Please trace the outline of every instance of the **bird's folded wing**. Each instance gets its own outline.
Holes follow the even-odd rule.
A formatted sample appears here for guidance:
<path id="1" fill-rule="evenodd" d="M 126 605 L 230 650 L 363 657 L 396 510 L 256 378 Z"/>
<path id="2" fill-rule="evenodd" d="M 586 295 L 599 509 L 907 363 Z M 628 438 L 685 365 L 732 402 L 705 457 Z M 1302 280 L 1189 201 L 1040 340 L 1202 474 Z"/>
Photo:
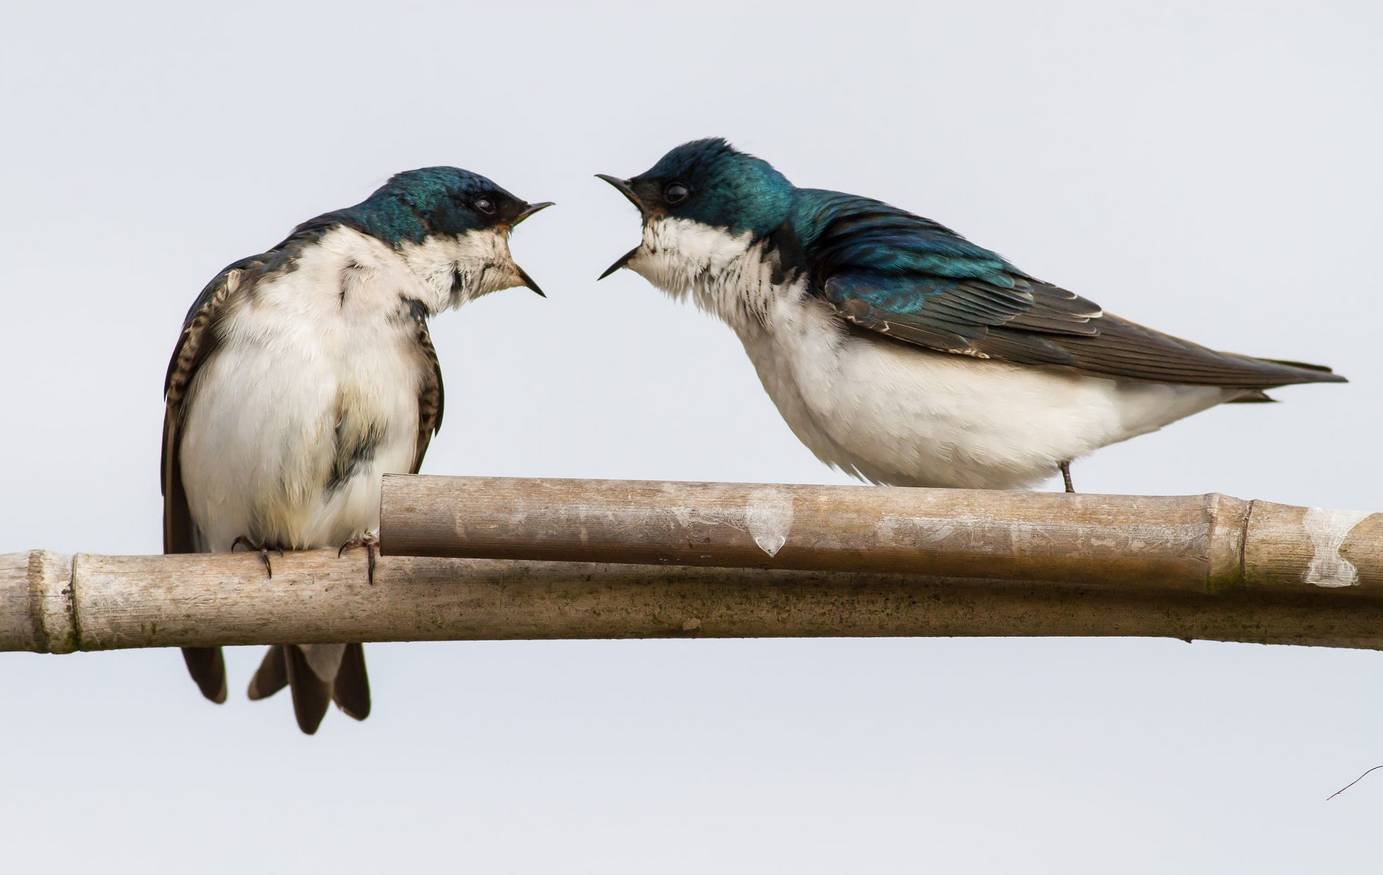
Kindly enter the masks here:
<path id="1" fill-rule="evenodd" d="M 1325 368 L 1218 352 L 1104 313 L 1098 305 L 1065 289 L 1034 279 L 991 252 L 933 222 L 879 202 L 851 196 L 830 194 L 822 199 L 809 226 L 812 233 L 806 259 L 812 289 L 850 324 L 932 350 L 1031 365 L 1064 366 L 1103 376 L 1257 389 L 1293 383 L 1343 380 Z"/>
<path id="2" fill-rule="evenodd" d="M 188 312 L 168 367 L 164 387 L 166 404 L 160 469 L 161 489 L 164 498 L 163 533 L 164 553 L 192 553 L 201 549 L 200 538 L 190 512 L 182 480 L 180 457 L 181 426 L 187 409 L 192 402 L 192 389 L 197 371 L 214 353 L 219 343 L 218 324 L 235 302 L 243 297 L 263 273 L 273 256 L 261 255 L 239 261 L 219 273 L 203 290 Z M 205 696 L 216 703 L 226 700 L 226 671 L 220 647 L 183 648 L 188 670 Z"/>
<path id="3" fill-rule="evenodd" d="M 424 314 L 419 310 L 415 315 L 418 348 L 426 363 L 421 375 L 418 402 L 419 424 L 412 474 L 418 473 L 432 437 L 441 427 L 444 409 L 444 389 L 440 362 L 431 339 Z"/>
<path id="4" fill-rule="evenodd" d="M 204 288 L 188 312 L 166 372 L 164 391 L 166 404 L 160 472 L 162 493 L 164 497 L 164 553 L 197 552 L 195 527 L 191 519 L 182 485 L 180 459 L 180 430 L 186 409 L 192 403 L 191 392 L 198 370 L 214 353 L 219 344 L 218 324 L 237 300 L 242 299 L 262 276 L 272 261 L 271 254 L 242 259 L 223 270 Z"/>

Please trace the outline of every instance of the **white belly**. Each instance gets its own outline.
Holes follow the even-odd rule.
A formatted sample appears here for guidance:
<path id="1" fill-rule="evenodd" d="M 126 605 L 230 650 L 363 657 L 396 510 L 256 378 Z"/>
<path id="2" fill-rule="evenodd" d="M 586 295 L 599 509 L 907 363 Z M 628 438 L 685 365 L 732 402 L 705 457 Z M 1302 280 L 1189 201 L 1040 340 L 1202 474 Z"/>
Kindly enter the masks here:
<path id="1" fill-rule="evenodd" d="M 884 338 L 847 334 L 822 305 L 781 299 L 775 303 L 766 328 L 738 332 L 765 388 L 795 434 L 824 462 L 869 480 L 890 485 L 1017 489 L 1054 475 L 1058 464 L 1107 445 L 1145 433 L 1234 397 L 1238 390 L 1098 378 L 1052 368 L 1035 368 L 929 351 Z"/>
<path id="2" fill-rule="evenodd" d="M 244 307 L 233 316 L 225 342 L 202 367 L 194 384 L 181 439 L 181 468 L 191 516 L 199 530 L 202 550 L 228 550 L 237 537 L 290 549 L 337 545 L 378 527 L 382 474 L 410 471 L 416 450 L 420 359 L 411 342 L 413 328 L 361 307 L 341 306 L 333 297 L 318 308 L 310 300 L 293 301 L 293 309 L 263 303 Z M 361 447 L 356 463 L 342 468 L 339 447 Z"/>

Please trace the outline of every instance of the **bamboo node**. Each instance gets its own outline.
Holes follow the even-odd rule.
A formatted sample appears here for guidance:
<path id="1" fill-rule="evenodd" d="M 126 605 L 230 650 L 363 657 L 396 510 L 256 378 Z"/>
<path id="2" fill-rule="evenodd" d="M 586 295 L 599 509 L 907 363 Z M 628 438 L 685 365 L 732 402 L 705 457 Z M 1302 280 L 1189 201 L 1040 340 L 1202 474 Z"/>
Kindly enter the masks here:
<path id="1" fill-rule="evenodd" d="M 75 618 L 75 598 L 73 589 L 72 558 L 52 551 L 36 549 L 29 551 L 27 566 L 29 605 L 32 627 L 34 651 L 51 653 L 69 653 L 79 649 Z"/>

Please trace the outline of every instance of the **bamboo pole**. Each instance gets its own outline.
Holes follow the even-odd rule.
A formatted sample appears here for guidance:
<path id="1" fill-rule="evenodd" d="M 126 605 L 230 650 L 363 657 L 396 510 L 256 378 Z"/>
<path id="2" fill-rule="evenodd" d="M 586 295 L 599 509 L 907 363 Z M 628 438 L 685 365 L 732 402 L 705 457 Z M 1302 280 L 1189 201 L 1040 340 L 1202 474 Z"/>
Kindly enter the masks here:
<path id="1" fill-rule="evenodd" d="M 105 556 L 37 551 L 0 557 L 0 650 L 63 652 L 133 647 L 291 642 L 547 638 L 850 636 L 1151 636 L 1383 649 L 1383 514 L 1328 511 L 1218 496 L 1136 497 L 874 488 L 390 476 L 383 483 L 382 557 L 373 586 L 366 581 L 364 555 L 309 551 L 275 559 L 272 581 L 255 555 Z"/>
<path id="2" fill-rule="evenodd" d="M 381 544 L 388 554 L 919 574 L 948 577 L 1055 582 L 1119 589 L 1213 592 L 1242 589 L 1311 593 L 1332 589 L 1351 597 L 1383 596 L 1383 515 L 1299 507 L 1218 495 L 1153 497 L 993 491 L 634 481 L 387 476 L 383 486 Z"/>
<path id="3" fill-rule="evenodd" d="M 1337 588 L 1304 593 L 1241 590 L 1209 594 L 1130 587 L 1123 591 L 1032 582 L 966 580 L 891 574 L 382 556 L 373 585 L 367 581 L 363 554 L 318 550 L 273 557 L 274 577 L 268 580 L 258 556 L 247 553 L 159 556 L 62 555 L 40 551 L 0 556 L 0 651 L 72 652 L 141 647 L 298 642 L 606 638 L 960 636 L 1136 636 L 1383 649 L 1383 600 L 1347 597 Z"/>

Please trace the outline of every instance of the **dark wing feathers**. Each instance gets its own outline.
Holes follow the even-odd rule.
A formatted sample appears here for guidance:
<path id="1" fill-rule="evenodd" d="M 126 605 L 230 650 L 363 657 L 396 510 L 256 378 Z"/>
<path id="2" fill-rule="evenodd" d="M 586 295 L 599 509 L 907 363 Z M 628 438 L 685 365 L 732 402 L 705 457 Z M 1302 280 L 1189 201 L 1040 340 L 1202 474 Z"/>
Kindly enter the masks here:
<path id="1" fill-rule="evenodd" d="M 164 499 L 164 553 L 196 552 L 195 534 L 182 486 L 179 460 L 180 428 L 187 396 L 198 370 L 220 343 L 217 324 L 227 311 L 233 298 L 243 293 L 257 278 L 265 263 L 265 256 L 257 256 L 236 262 L 221 272 L 203 289 L 188 313 L 167 369 L 164 387 L 166 405 L 161 458 L 161 486 Z"/>
<path id="2" fill-rule="evenodd" d="M 418 402 L 419 426 L 415 457 L 411 473 L 418 473 L 432 436 L 440 430 L 444 409 L 444 388 L 440 363 L 424 317 L 417 315 L 417 339 L 419 348 L 427 362 L 420 385 Z"/>
<path id="3" fill-rule="evenodd" d="M 199 368 L 214 351 L 219 342 L 217 324 L 241 288 L 245 275 L 263 268 L 263 258 L 259 257 L 240 261 L 223 270 L 203 290 L 189 311 L 167 370 L 164 389 L 166 402 L 161 457 L 161 490 L 164 497 L 163 536 L 165 553 L 197 553 L 199 536 L 189 510 L 181 476 L 179 432 L 189 391 Z M 220 704 L 226 700 L 226 671 L 221 649 L 217 647 L 182 648 L 188 671 L 205 697 Z"/>
<path id="4" fill-rule="evenodd" d="M 1255 389 L 1302 382 L 1344 381 L 1327 368 L 1218 352 L 1104 313 L 1098 305 L 1076 294 L 1026 275 L 996 254 L 970 242 L 941 225 L 877 201 L 831 192 L 806 191 L 792 228 L 801 240 L 812 290 L 856 326 L 933 350 L 1032 365 L 1063 366 L 1105 376 Z"/>
<path id="5" fill-rule="evenodd" d="M 169 400 L 180 404 L 197 369 L 213 350 L 217 339 L 215 333 L 206 331 L 224 314 L 227 302 L 243 289 L 247 289 L 265 275 L 267 269 L 278 260 L 268 253 L 238 260 L 224 269 L 203 289 L 186 314 L 182 330 L 166 372 L 164 390 Z"/>

